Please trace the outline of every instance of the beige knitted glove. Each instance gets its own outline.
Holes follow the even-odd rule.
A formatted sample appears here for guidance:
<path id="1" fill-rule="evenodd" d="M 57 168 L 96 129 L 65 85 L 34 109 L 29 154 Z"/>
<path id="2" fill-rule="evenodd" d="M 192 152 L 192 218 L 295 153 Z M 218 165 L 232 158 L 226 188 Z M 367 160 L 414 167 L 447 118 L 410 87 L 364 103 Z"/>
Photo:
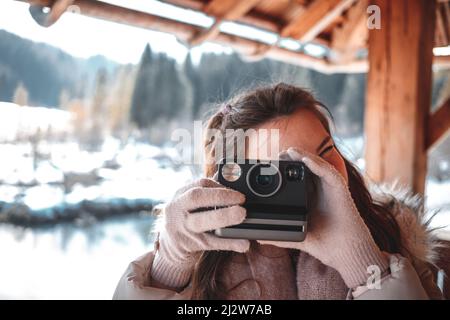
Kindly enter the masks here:
<path id="1" fill-rule="evenodd" d="M 368 228 L 357 210 L 345 180 L 341 174 L 330 164 L 318 156 L 302 150 L 291 148 L 286 152 L 292 160 L 301 161 L 319 178 L 317 189 L 318 195 L 316 210 L 311 215 L 308 233 L 304 242 L 289 242 L 257 241 L 264 244 L 272 244 L 277 246 L 298 249 L 312 255 L 323 263 L 337 270 L 349 288 L 353 288 L 365 284 L 369 275 L 366 268 L 371 265 L 377 265 L 382 273 L 386 271 L 389 265 L 388 260 L 380 250 L 374 241 Z"/>
<path id="2" fill-rule="evenodd" d="M 192 184 L 180 189 L 175 196 L 174 200 L 167 204 L 164 209 L 162 230 L 159 231 L 157 248 L 151 271 L 151 279 L 173 288 L 180 288 L 185 286 L 189 281 L 195 264 L 201 252 L 208 250 L 226 250 L 240 252 L 248 251 L 250 244 L 248 240 L 219 238 L 208 231 L 241 223 L 245 219 L 246 213 L 245 209 L 239 205 L 245 202 L 245 196 L 239 192 L 229 189 L 210 179 L 200 179 Z M 202 208 L 211 208 L 206 211 L 192 212 Z"/>

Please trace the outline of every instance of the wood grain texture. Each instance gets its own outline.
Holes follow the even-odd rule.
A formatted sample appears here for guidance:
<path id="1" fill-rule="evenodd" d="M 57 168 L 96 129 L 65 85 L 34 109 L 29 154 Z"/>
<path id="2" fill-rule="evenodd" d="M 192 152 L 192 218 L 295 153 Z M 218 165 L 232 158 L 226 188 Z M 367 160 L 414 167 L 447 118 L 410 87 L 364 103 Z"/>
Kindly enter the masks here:
<path id="1" fill-rule="evenodd" d="M 334 28 L 332 32 L 331 48 L 337 53 L 336 61 L 345 62 L 354 60 L 357 50 L 365 48 L 367 44 L 368 35 L 367 20 L 368 18 L 366 10 L 368 5 L 368 0 L 358 0 L 352 7 L 347 10 L 344 21 L 341 25 Z"/>
<path id="2" fill-rule="evenodd" d="M 372 0 L 371 3 L 381 8 L 381 29 L 369 30 L 369 69 L 366 101 L 365 122 L 366 144 L 366 171 L 369 177 L 378 182 L 391 182 L 397 180 L 401 183 L 410 187 L 416 192 L 424 193 L 427 154 L 425 138 L 431 101 L 432 70 L 432 54 L 436 9 L 434 0 Z"/>
<path id="3" fill-rule="evenodd" d="M 287 25 L 282 30 L 280 33 L 282 37 L 290 37 L 304 41 L 310 41 L 317 37 L 330 23 L 341 15 L 343 11 L 349 8 L 356 0 L 316 0 L 304 10 Z"/>

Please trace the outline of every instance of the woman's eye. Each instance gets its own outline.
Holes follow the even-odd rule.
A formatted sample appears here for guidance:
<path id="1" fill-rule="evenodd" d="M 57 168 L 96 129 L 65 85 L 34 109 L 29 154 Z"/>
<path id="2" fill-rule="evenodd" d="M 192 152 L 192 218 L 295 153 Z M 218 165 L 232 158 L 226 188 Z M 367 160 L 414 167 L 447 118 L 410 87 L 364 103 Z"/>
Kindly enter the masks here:
<path id="1" fill-rule="evenodd" d="M 331 151 L 334 147 L 334 145 L 331 145 L 329 146 L 322 151 L 319 155 L 321 157 L 327 153 L 327 152 Z"/>

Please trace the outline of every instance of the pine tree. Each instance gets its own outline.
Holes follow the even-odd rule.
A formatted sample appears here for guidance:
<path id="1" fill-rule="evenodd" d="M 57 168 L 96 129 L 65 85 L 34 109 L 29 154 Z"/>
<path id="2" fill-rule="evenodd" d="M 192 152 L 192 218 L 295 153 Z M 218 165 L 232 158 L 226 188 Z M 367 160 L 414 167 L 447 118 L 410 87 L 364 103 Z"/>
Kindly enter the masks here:
<path id="1" fill-rule="evenodd" d="M 149 103 L 151 102 L 153 93 L 153 87 L 154 71 L 152 63 L 153 61 L 152 52 L 150 46 L 147 44 L 142 55 L 133 92 L 131 106 L 131 120 L 137 124 L 139 128 L 144 128 L 149 124 L 150 120 L 149 114 L 146 110 L 150 109 Z"/>
<path id="2" fill-rule="evenodd" d="M 131 112 L 131 119 L 142 129 L 151 127 L 153 125 L 166 122 L 179 117 L 191 118 L 193 96 L 191 83 L 182 70 L 177 65 L 176 61 L 164 54 L 152 54 L 150 47 L 146 46 L 140 62 L 133 94 Z"/>

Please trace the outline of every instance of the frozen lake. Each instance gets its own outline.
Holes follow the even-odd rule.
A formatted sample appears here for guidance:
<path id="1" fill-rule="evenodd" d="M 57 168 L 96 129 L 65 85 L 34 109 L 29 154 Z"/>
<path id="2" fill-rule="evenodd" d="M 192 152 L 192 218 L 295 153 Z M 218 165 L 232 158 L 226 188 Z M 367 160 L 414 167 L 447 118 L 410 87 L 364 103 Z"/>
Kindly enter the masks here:
<path id="1" fill-rule="evenodd" d="M 152 248 L 152 243 L 149 234 L 153 220 L 150 216 L 134 216 L 136 217 L 118 218 L 98 223 L 89 227 L 77 227 L 72 224 L 60 225 L 47 229 L 26 229 L 5 225 L 0 225 L 0 299 L 111 299 L 116 285 L 120 277 L 125 270 L 129 262 Z"/>

